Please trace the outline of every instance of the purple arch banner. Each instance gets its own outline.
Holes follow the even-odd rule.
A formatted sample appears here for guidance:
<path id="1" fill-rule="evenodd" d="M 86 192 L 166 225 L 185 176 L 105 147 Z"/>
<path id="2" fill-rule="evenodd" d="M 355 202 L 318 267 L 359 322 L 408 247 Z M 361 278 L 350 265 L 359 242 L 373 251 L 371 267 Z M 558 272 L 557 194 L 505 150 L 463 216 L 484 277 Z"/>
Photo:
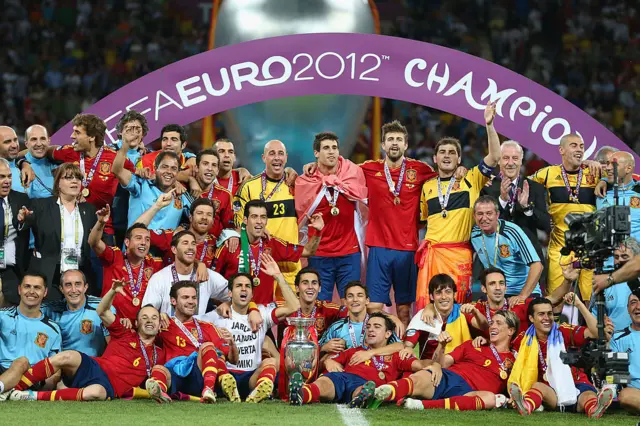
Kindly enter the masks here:
<path id="1" fill-rule="evenodd" d="M 405 101 L 439 109 L 484 125 L 483 110 L 488 100 L 497 102 L 496 128 L 499 133 L 518 141 L 550 163 L 559 163 L 558 143 L 562 135 L 571 132 L 579 133 L 585 142 L 586 158 L 603 145 L 610 145 L 625 151 L 633 151 L 592 117 L 552 91 L 512 71 L 480 58 L 444 47 L 413 40 L 377 35 L 336 33 L 283 36 L 247 42 L 215 49 L 173 63 L 132 82 L 99 101 L 84 112 L 97 114 L 107 122 L 107 143 L 117 140 L 115 126 L 121 114 L 133 108 L 147 116 L 150 130 L 146 140 L 151 141 L 158 137 L 162 126 L 169 123 L 189 124 L 205 116 L 252 103 L 279 98 L 323 94 L 337 94 L 375 96 Z M 68 123 L 51 137 L 54 144 L 69 144 L 72 125 Z"/>

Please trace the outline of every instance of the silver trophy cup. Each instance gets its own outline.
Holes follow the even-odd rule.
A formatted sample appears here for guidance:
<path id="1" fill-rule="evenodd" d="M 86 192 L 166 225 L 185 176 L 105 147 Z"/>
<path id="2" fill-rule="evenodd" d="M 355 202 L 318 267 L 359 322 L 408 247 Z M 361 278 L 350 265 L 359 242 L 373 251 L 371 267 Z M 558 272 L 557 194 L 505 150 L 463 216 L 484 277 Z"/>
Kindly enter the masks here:
<path id="1" fill-rule="evenodd" d="M 295 333 L 293 339 L 286 344 L 285 353 L 285 366 L 286 372 L 289 378 L 295 372 L 299 372 L 306 381 L 316 370 L 318 359 L 318 346 L 310 338 L 310 329 L 315 323 L 315 318 L 306 318 L 296 317 L 287 319 L 288 324 L 295 327 Z"/>

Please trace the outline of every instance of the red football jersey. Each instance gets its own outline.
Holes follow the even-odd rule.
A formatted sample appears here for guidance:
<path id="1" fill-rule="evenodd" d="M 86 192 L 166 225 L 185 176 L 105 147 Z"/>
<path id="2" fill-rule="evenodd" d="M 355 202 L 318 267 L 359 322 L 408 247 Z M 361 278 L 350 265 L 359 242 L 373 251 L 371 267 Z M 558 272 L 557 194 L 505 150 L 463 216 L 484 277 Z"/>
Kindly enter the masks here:
<path id="1" fill-rule="evenodd" d="M 163 365 L 166 359 L 164 350 L 152 344 L 141 348 L 139 334 L 134 330 L 125 328 L 120 323 L 120 316 L 106 329 L 110 332 L 111 339 L 102 356 L 94 358 L 106 374 L 112 386 L 117 397 L 121 396 L 133 388 L 141 385 L 147 378 L 147 365 L 142 350 L 146 351 L 150 366 Z M 157 357 L 154 364 L 154 346 Z"/>
<path id="2" fill-rule="evenodd" d="M 102 154 L 91 181 L 88 186 L 90 192 L 86 201 L 94 205 L 98 211 L 107 204 L 112 206 L 114 197 L 119 184 L 117 177 L 112 173 L 111 168 L 116 155 L 116 151 L 104 145 Z M 53 157 L 56 161 L 67 162 L 80 166 L 80 152 L 75 152 L 72 145 L 66 145 L 56 149 L 53 153 Z M 85 168 L 84 173 L 87 178 L 94 163 L 95 158 L 89 158 L 85 155 L 84 162 Z M 114 233 L 112 225 L 112 217 L 110 216 L 105 228 L 104 233 L 111 235 Z M 126 158 L 124 167 L 133 173 L 135 170 L 133 163 Z"/>
<path id="3" fill-rule="evenodd" d="M 565 348 L 572 347 L 580 347 L 586 344 L 588 340 L 584 335 L 588 328 L 581 326 L 572 326 L 567 324 L 563 324 L 558 327 L 564 339 Z M 571 370 L 575 383 L 591 384 L 587 376 L 582 369 L 571 366 Z M 547 341 L 540 340 L 538 341 L 543 360 L 547 360 Z M 520 333 L 513 341 L 513 348 L 519 351 L 520 347 L 524 338 L 524 333 Z M 544 378 L 544 373 L 543 366 L 538 360 L 538 381 L 547 384 L 549 383 Z"/>
<path id="4" fill-rule="evenodd" d="M 340 193 L 336 205 L 340 213 L 336 216 L 331 215 L 331 208 L 326 198 L 322 199 L 314 213 L 322 213 L 325 225 L 322 234 L 321 241 L 315 256 L 330 257 L 334 257 L 343 256 L 359 252 L 360 250 L 354 226 L 356 204 L 348 199 Z M 329 188 L 329 196 L 334 192 Z"/>
<path id="5" fill-rule="evenodd" d="M 174 235 L 174 231 L 170 230 L 162 230 L 158 232 L 151 230 L 150 235 L 151 245 L 158 249 L 162 253 L 164 264 L 165 266 L 174 263 L 173 255 L 171 251 L 171 241 Z M 212 235 L 207 234 L 204 240 L 196 245 L 196 259 L 201 262 L 205 263 L 206 267 L 211 269 L 215 256 L 216 244 L 216 240 Z"/>
<path id="6" fill-rule="evenodd" d="M 298 262 L 301 258 L 304 247 L 300 245 L 292 244 L 278 238 L 273 237 L 269 239 L 263 239 L 263 252 L 271 255 L 276 262 Z M 228 279 L 234 274 L 238 272 L 240 265 L 244 260 L 240 255 L 241 251 L 240 246 L 234 253 L 230 253 L 227 246 L 223 245 L 217 249 L 215 257 L 214 270 L 223 276 Z M 274 278 L 266 274 L 261 269 L 257 277 L 260 279 L 260 284 L 253 287 L 253 302 L 266 305 L 274 301 L 274 293 L 276 284 Z M 259 243 L 250 244 L 250 249 L 256 262 L 258 261 L 259 251 Z"/>
<path id="7" fill-rule="evenodd" d="M 435 172 L 428 164 L 412 159 L 407 159 L 402 187 L 399 196 L 400 202 L 397 206 L 394 202 L 395 196 L 390 192 L 384 170 L 384 160 L 370 161 L 364 163 L 360 166 L 364 172 L 369 193 L 369 221 L 366 233 L 366 246 L 379 247 L 407 251 L 415 251 L 418 247 L 419 212 L 421 191 L 423 183 L 435 176 Z M 400 174 L 401 167 L 389 170 L 395 188 Z"/>
<path id="8" fill-rule="evenodd" d="M 423 330 L 407 329 L 405 336 L 404 341 L 412 343 L 414 347 L 419 344 L 420 352 L 420 359 L 432 359 L 435 351 L 438 345 L 437 337 L 434 339 L 429 339 L 430 333 Z M 471 331 L 476 330 L 471 326 L 471 322 L 474 317 L 473 314 L 461 314 L 464 315 Z M 447 324 L 446 319 L 442 326 L 443 331 Z"/>
<path id="9" fill-rule="evenodd" d="M 113 303 L 114 307 L 120 316 L 127 318 L 133 322 L 136 318 L 141 306 L 134 306 L 131 290 L 129 274 L 125 265 L 125 259 L 124 254 L 119 248 L 107 246 L 105 250 L 99 257 L 103 266 L 103 275 L 102 298 L 111 289 L 113 279 L 121 280 L 126 283 L 123 287 L 126 296 L 117 293 Z M 144 271 L 142 275 L 142 283 L 137 298 L 142 302 L 149 281 L 152 275 L 164 267 L 161 259 L 147 255 L 144 260 Z M 138 279 L 141 265 L 137 266 L 131 266 L 134 281 Z"/>
<path id="10" fill-rule="evenodd" d="M 525 332 L 529 326 L 527 311 L 529 303 L 534 299 L 532 298 L 527 298 L 524 302 L 517 305 L 512 308 L 514 309 L 509 309 L 517 315 L 520 321 L 520 327 L 517 333 Z M 491 309 L 486 301 L 478 301 L 475 306 L 483 315 L 487 316 L 487 309 L 489 312 L 489 319 L 493 317 L 497 310 Z M 473 329 L 472 332 L 475 331 L 475 336 L 480 335 L 489 338 L 489 331 L 487 330 L 480 331 L 480 330 Z"/>
<path id="11" fill-rule="evenodd" d="M 168 329 L 162 329 L 158 336 L 158 341 L 166 352 L 166 357 L 167 361 L 179 356 L 188 356 L 197 351 L 198 349 L 188 337 L 184 333 L 175 322 L 175 318 L 172 318 L 169 325 Z M 222 338 L 213 324 L 199 320 L 198 323 L 200 327 L 203 339 L 199 339 L 198 331 L 193 319 L 183 323 L 185 327 L 200 344 L 207 342 L 213 343 L 215 347 L 227 357 L 231 346 Z"/>
<path id="12" fill-rule="evenodd" d="M 164 151 L 160 150 L 156 151 L 143 155 L 138 161 L 136 167 L 141 168 L 149 168 L 153 172 L 155 172 L 155 161 L 158 155 Z M 184 165 L 187 161 L 184 154 L 180 154 L 180 166 L 181 170 L 188 169 L 189 167 Z"/>
<path id="13" fill-rule="evenodd" d="M 206 191 L 201 194 L 201 198 L 211 199 L 216 209 L 216 211 L 214 223 L 209 232 L 214 238 L 218 238 L 223 229 L 228 228 L 234 228 L 234 212 L 232 206 L 232 194 L 227 189 L 216 184 L 214 184 L 214 189 L 210 198 L 209 195 L 209 191 Z"/>
<path id="14" fill-rule="evenodd" d="M 349 365 L 350 358 L 357 352 L 367 350 L 361 347 L 356 348 L 351 348 L 334 355 L 330 358 L 344 366 L 344 372 L 357 375 L 369 381 L 374 381 L 377 386 L 399 379 L 403 372 L 412 372 L 411 364 L 417 359 L 412 356 L 405 360 L 401 360 L 397 352 L 392 355 L 378 356 L 375 357 L 378 365 L 371 359 L 359 364 L 353 365 Z M 380 372 L 384 373 L 384 379 L 379 376 Z"/>
<path id="15" fill-rule="evenodd" d="M 238 171 L 233 170 L 231 175 L 233 180 L 231 187 L 229 185 L 230 178 L 222 178 L 218 177 L 217 179 L 220 186 L 228 190 L 232 195 L 236 194 L 240 184 L 239 180 L 240 180 Z"/>
<path id="16" fill-rule="evenodd" d="M 489 346 L 483 346 L 479 348 L 473 347 L 472 341 L 466 341 L 452 351 L 448 355 L 453 356 L 455 363 L 447 369 L 458 374 L 476 391 L 480 390 L 492 392 L 496 394 L 506 392 L 507 377 L 503 379 L 499 376 L 502 369 L 497 359 Z M 498 353 L 508 373 L 515 362 L 515 358 L 512 352 Z"/>
<path id="17" fill-rule="evenodd" d="M 341 318 L 345 318 L 348 314 L 347 309 L 343 309 L 340 305 L 325 301 L 316 300 L 315 305 L 315 315 L 312 317 L 316 318 L 315 327 L 318 337 L 322 336 L 325 330 L 331 326 L 335 321 Z M 311 317 L 311 315 L 305 315 L 299 311 L 290 315 L 289 317 L 297 317 L 299 316 L 305 318 Z M 287 326 L 286 321 L 279 323 L 279 335 L 283 335 L 281 333 Z M 286 305 L 285 301 L 277 301 L 278 308 Z"/>

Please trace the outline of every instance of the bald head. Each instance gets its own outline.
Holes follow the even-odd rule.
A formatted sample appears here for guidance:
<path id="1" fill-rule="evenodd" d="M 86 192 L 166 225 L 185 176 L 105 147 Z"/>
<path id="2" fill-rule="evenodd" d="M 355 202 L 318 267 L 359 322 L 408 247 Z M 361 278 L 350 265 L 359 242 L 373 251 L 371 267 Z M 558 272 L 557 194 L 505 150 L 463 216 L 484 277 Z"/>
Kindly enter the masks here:
<path id="1" fill-rule="evenodd" d="M 50 141 L 47 129 L 44 126 L 36 124 L 29 127 L 25 132 L 25 137 L 24 141 L 27 148 L 33 157 L 39 159 L 46 157 L 47 150 L 50 145 Z"/>
<path id="2" fill-rule="evenodd" d="M 576 134 L 567 134 L 561 138 L 560 142 L 559 151 L 562 157 L 563 166 L 569 171 L 577 171 L 581 166 L 584 155 L 584 142 L 580 136 Z"/>
<path id="3" fill-rule="evenodd" d="M 265 170 L 268 178 L 277 180 L 281 179 L 283 175 L 287 160 L 287 154 L 285 145 L 280 140 L 271 140 L 265 144 L 264 152 L 262 158 L 265 164 Z"/>
<path id="4" fill-rule="evenodd" d="M 7 159 L 9 161 L 15 160 L 17 158 L 19 151 L 19 144 L 17 135 L 14 129 L 10 127 L 6 126 L 0 126 L 0 157 Z"/>
<path id="5" fill-rule="evenodd" d="M 627 184 L 631 182 L 635 168 L 635 160 L 632 154 L 624 151 L 619 151 L 612 154 L 607 165 L 607 174 L 610 183 L 613 183 L 613 165 L 616 161 L 618 165 L 618 172 L 619 182 L 623 184 Z"/>

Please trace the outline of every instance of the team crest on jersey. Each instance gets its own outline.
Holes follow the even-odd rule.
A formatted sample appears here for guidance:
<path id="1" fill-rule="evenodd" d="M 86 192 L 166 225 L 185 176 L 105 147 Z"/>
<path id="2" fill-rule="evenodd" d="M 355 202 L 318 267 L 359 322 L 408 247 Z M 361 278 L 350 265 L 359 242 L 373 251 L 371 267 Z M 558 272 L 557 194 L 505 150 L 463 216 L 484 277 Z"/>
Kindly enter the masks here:
<path id="1" fill-rule="evenodd" d="M 87 335 L 92 333 L 93 329 L 93 323 L 90 319 L 86 319 L 81 321 L 80 328 L 80 332 Z"/>
<path id="2" fill-rule="evenodd" d="M 452 191 L 456 191 L 460 189 L 460 183 L 457 181 L 453 184 Z"/>
<path id="3" fill-rule="evenodd" d="M 242 206 L 240 201 L 234 201 L 233 204 L 233 211 L 235 212 L 239 212 L 241 210 Z"/>
<path id="4" fill-rule="evenodd" d="M 504 360 L 504 363 L 506 370 L 511 370 L 513 366 L 513 362 L 512 360 L 507 358 L 507 359 Z"/>
<path id="5" fill-rule="evenodd" d="M 191 330 L 190 328 L 190 331 L 194 338 L 197 340 L 199 339 L 198 332 L 196 328 L 192 328 Z"/>
<path id="6" fill-rule="evenodd" d="M 131 342 L 129 343 L 133 349 L 136 349 L 137 345 L 137 343 L 135 342 Z"/>
<path id="7" fill-rule="evenodd" d="M 48 335 L 44 333 L 38 331 L 36 339 L 34 343 L 39 347 L 44 349 L 48 340 Z"/>
<path id="8" fill-rule="evenodd" d="M 511 256 L 511 254 L 509 246 L 505 244 L 501 245 L 500 244 L 499 250 L 500 248 L 500 256 L 503 258 L 507 258 Z"/>
<path id="9" fill-rule="evenodd" d="M 213 257 L 214 255 L 215 247 L 216 249 L 215 245 L 210 245 L 207 247 L 206 256 L 209 257 Z"/>
<path id="10" fill-rule="evenodd" d="M 101 174 L 109 174 L 111 170 L 111 166 L 110 163 L 106 162 L 102 162 L 101 161 L 99 170 Z"/>
<path id="11" fill-rule="evenodd" d="M 145 271 L 144 271 L 146 279 L 149 280 L 153 274 L 153 268 L 149 267 L 150 268 L 145 268 Z"/>
<path id="12" fill-rule="evenodd" d="M 212 202 L 213 205 L 216 212 L 219 210 L 221 202 L 217 199 L 213 199 Z"/>
<path id="13" fill-rule="evenodd" d="M 267 247 L 264 249 L 264 253 L 267 255 L 271 255 L 272 251 L 273 250 L 269 247 Z"/>
<path id="14" fill-rule="evenodd" d="M 384 362 L 391 362 L 392 360 L 392 356 L 390 355 L 386 355 L 388 356 L 384 356 Z"/>
<path id="15" fill-rule="evenodd" d="M 408 182 L 415 182 L 417 178 L 417 171 L 414 169 L 408 169 L 406 172 L 406 177 Z"/>
<path id="16" fill-rule="evenodd" d="M 175 197 L 174 200 L 174 208 L 180 210 L 183 208 L 182 200 L 181 197 Z"/>
<path id="17" fill-rule="evenodd" d="M 640 198 L 638 197 L 631 197 L 630 200 L 630 207 L 633 208 L 640 208 Z"/>
<path id="18" fill-rule="evenodd" d="M 595 175 L 594 175 L 590 173 L 586 175 L 586 180 L 587 184 L 592 185 L 596 184 L 595 183 Z"/>
<path id="19" fill-rule="evenodd" d="M 317 319 L 316 317 L 315 326 L 316 330 L 319 331 L 323 330 L 325 325 L 325 319 L 322 317 L 318 317 Z"/>

